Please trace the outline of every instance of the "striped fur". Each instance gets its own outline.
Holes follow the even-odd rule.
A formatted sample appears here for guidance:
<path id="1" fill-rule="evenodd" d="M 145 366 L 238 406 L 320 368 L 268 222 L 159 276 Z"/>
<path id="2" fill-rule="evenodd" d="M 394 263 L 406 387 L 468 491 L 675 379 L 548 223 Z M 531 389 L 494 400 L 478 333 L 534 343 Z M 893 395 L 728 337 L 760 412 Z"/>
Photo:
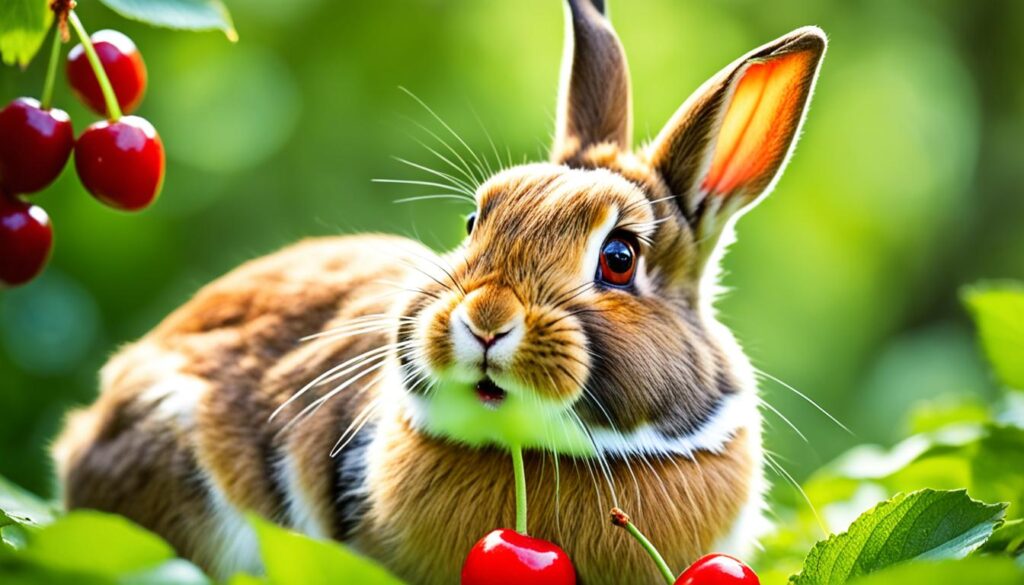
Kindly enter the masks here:
<path id="1" fill-rule="evenodd" d="M 456 583 L 463 554 L 489 529 L 513 524 L 512 474 L 506 447 L 525 443 L 531 532 L 562 544 L 585 584 L 656 582 L 658 574 L 639 548 L 606 523 L 610 506 L 625 507 L 678 569 L 715 546 L 741 555 L 753 544 L 763 520 L 763 452 L 753 370 L 731 333 L 715 319 L 711 305 L 718 261 L 736 218 L 770 190 L 793 151 L 826 42 L 817 28 L 799 29 L 735 61 L 690 98 L 650 146 L 630 152 L 631 100 L 625 56 L 599 2 L 568 0 L 568 41 L 552 161 L 505 169 L 476 188 L 476 225 L 460 247 L 442 257 L 414 242 L 381 234 L 308 240 L 242 266 L 204 288 L 145 337 L 121 350 L 101 372 L 101 393 L 93 406 L 72 414 L 54 449 L 66 505 L 119 512 L 165 537 L 179 552 L 220 577 L 261 567 L 255 537 L 243 518 L 249 511 L 318 538 L 343 540 L 412 583 Z M 622 289 L 595 282 L 599 251 L 612 233 L 628 233 L 638 244 L 638 276 Z M 485 376 L 506 391 L 507 401 L 497 406 L 479 402 L 472 389 Z M 462 426 L 451 424 L 449 404 L 462 404 Z"/>

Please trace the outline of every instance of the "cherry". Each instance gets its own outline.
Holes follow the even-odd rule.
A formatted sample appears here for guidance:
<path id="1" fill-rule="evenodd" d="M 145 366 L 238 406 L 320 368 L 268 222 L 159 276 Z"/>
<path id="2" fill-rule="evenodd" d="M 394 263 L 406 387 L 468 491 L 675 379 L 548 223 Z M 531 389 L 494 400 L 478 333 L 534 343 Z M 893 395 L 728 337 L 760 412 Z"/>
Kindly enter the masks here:
<path id="1" fill-rule="evenodd" d="M 136 116 L 125 116 L 115 122 L 103 121 L 95 123 L 87 128 L 80 137 L 75 149 L 75 164 L 80 180 L 88 191 L 99 200 L 112 207 L 128 211 L 141 210 L 153 202 L 159 194 L 163 181 L 165 158 L 163 145 L 156 131 L 148 121 Z"/>
<path id="2" fill-rule="evenodd" d="M 760 585 L 759 579 L 751 568 L 739 560 L 729 555 L 718 553 L 712 553 L 702 557 L 689 566 L 676 580 L 674 585 Z"/>
<path id="3" fill-rule="evenodd" d="M 533 585 L 574 585 L 576 581 L 575 570 L 566 553 L 559 547 L 551 542 L 531 537 L 509 529 L 499 529 L 491 532 L 475 544 L 468 555 L 462 569 L 461 585 L 519 585 L 527 583 Z"/>
<path id="4" fill-rule="evenodd" d="M 147 76 L 146 68 L 140 53 L 132 40 L 122 33 L 112 30 L 100 30 L 91 35 L 90 39 L 114 90 L 120 107 L 126 115 L 138 108 L 146 88 Z M 67 74 L 72 88 L 79 99 L 98 114 L 106 116 L 108 112 L 100 85 L 89 62 L 83 46 L 79 43 L 68 53 Z"/>
<path id="5" fill-rule="evenodd" d="M 13 101 L 0 112 L 0 187 L 12 194 L 29 194 L 43 189 L 55 180 L 67 162 L 74 144 L 74 134 L 68 113 L 56 108 L 42 109 L 38 101 L 31 98 L 20 98 Z"/>
<path id="6" fill-rule="evenodd" d="M 29 281 L 40 273 L 48 260 L 52 246 L 53 234 L 48 215 L 41 207 L 31 205 L 11 196 L 0 193 L 0 286 L 16 286 Z"/>

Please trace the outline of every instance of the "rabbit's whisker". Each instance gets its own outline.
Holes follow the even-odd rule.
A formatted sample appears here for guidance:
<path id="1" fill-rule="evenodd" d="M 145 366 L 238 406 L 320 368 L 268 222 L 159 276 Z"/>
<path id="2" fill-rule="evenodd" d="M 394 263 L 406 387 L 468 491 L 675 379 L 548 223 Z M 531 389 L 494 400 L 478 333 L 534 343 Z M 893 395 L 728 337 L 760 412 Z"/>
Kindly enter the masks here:
<path id="1" fill-rule="evenodd" d="M 393 159 L 408 166 L 418 169 L 448 181 L 459 188 L 460 192 L 471 193 L 475 193 L 475 186 L 467 182 L 461 178 L 440 170 L 399 157 L 395 156 Z"/>
<path id="2" fill-rule="evenodd" d="M 486 174 L 479 157 L 460 135 L 419 97 L 405 87 L 398 88 L 408 95 L 427 111 L 431 116 L 457 140 L 475 160 L 475 166 L 482 176 L 481 183 L 486 179 Z"/>
<path id="3" fill-rule="evenodd" d="M 450 189 L 458 193 L 466 195 L 467 200 L 472 200 L 475 204 L 475 199 L 471 198 L 472 193 L 460 189 L 452 185 L 430 181 L 424 181 L 412 179 L 389 179 L 375 178 L 370 181 L 375 183 L 408 185 L 423 186 L 445 189 Z"/>
<path id="4" fill-rule="evenodd" d="M 366 425 L 376 412 L 380 405 L 380 396 L 369 402 L 352 421 L 335 444 L 330 453 L 332 458 L 341 453 Z"/>
<path id="5" fill-rule="evenodd" d="M 475 202 L 466 198 L 466 197 L 459 195 L 443 193 L 437 194 L 429 194 L 395 199 L 392 203 L 399 204 L 431 200 L 456 200 L 462 203 L 469 203 L 475 207 Z"/>
<path id="6" fill-rule="evenodd" d="M 492 175 L 503 169 L 502 168 L 502 163 L 495 143 L 491 134 L 486 127 L 483 121 L 474 108 L 470 104 L 469 109 L 478 123 L 481 129 L 484 133 L 491 147 L 495 159 L 495 163 L 497 166 L 497 170 L 491 168 L 488 162 L 488 168 Z M 487 161 L 486 155 L 482 158 Z"/>
<path id="7" fill-rule="evenodd" d="M 785 479 L 802 497 L 809 507 L 824 535 L 828 535 L 829 531 L 826 525 L 821 518 L 811 499 L 800 485 L 781 464 L 778 463 L 772 453 L 765 449 L 764 454 L 765 460 L 768 464 L 777 474 Z"/>
<path id="8" fill-rule="evenodd" d="M 329 377 L 341 370 L 347 368 L 346 372 L 365 364 L 369 360 L 385 359 L 389 352 L 397 348 L 402 347 L 402 343 L 393 343 L 371 349 L 327 370 L 309 382 L 273 411 L 268 420 L 274 420 L 278 415 L 311 389 L 321 384 Z"/>
<path id="9" fill-rule="evenodd" d="M 462 157 L 447 143 L 428 128 L 413 119 L 406 118 L 412 123 L 441 143 L 449 151 L 463 164 L 460 166 L 417 137 L 410 133 L 406 133 L 410 138 L 436 157 L 438 158 L 464 177 L 464 182 L 473 187 L 472 190 L 481 183 L 480 179 L 470 172 L 468 165 Z"/>
<path id="10" fill-rule="evenodd" d="M 791 391 L 815 408 L 843 430 L 852 436 L 856 436 L 850 429 L 825 409 L 807 395 L 789 384 L 759 368 L 755 367 L 755 371 L 758 375 L 768 379 Z"/>
<path id="11" fill-rule="evenodd" d="M 758 398 L 758 403 L 768 409 L 778 417 L 798 435 L 806 444 L 810 443 L 806 436 L 780 411 L 767 401 L 761 398 Z"/>

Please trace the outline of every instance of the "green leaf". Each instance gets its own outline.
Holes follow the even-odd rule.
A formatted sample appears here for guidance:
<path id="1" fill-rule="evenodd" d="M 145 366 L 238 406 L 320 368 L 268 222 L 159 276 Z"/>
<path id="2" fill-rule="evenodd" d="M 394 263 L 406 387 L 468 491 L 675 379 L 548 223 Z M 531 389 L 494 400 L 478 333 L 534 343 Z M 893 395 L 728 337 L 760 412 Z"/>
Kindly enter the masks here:
<path id="1" fill-rule="evenodd" d="M 4 479 L 0 476 L 0 526 L 11 523 L 34 526 L 40 526 L 52 522 L 56 513 L 53 507 L 35 496 Z"/>
<path id="2" fill-rule="evenodd" d="M 965 290 L 962 297 L 971 311 L 978 328 L 983 348 L 998 376 L 1003 383 L 1012 388 L 1024 389 L 1024 286 L 1018 283 L 976 285 Z"/>
<path id="3" fill-rule="evenodd" d="M 24 68 L 37 53 L 53 20 L 53 16 L 48 6 L 48 0 L 1 0 L 0 5 L 0 55 L 6 65 L 17 64 Z"/>
<path id="4" fill-rule="evenodd" d="M 175 556 L 172 548 L 155 535 L 135 525 L 123 517 L 91 511 L 75 511 L 49 525 L 30 533 L 27 547 L 20 555 L 23 559 L 54 570 L 115 577 L 150 570 L 171 559 Z"/>
<path id="5" fill-rule="evenodd" d="M 1024 554 L 1024 519 L 1014 519 L 1006 522 L 993 532 L 992 536 L 988 540 L 979 550 L 983 552 L 992 553 L 1006 553 L 1014 556 Z"/>
<path id="6" fill-rule="evenodd" d="M 187 561 L 180 559 L 175 559 L 164 563 L 155 568 L 122 576 L 117 580 L 120 585 L 210 585 L 211 581 L 199 568 Z"/>
<path id="7" fill-rule="evenodd" d="M 144 22 L 151 25 L 175 29 L 194 30 L 222 30 L 231 41 L 237 40 L 237 34 L 228 10 L 221 0 L 101 0 L 101 2 L 124 17 Z"/>
<path id="8" fill-rule="evenodd" d="M 249 518 L 256 531 L 267 575 L 274 585 L 333 585 L 339 583 L 358 583 L 362 585 L 397 585 L 403 583 L 372 561 L 358 555 L 335 543 L 315 540 L 287 530 L 254 516 Z"/>
<path id="9" fill-rule="evenodd" d="M 805 560 L 802 572 L 790 579 L 798 585 L 821 585 L 845 583 L 851 578 L 872 573 L 909 560 L 934 560 L 962 558 L 983 544 L 1004 516 L 1005 504 L 990 505 L 971 499 L 964 490 L 950 491 L 921 490 L 910 494 L 899 494 L 860 516 L 845 533 L 834 535 L 814 546 Z"/>
<path id="10" fill-rule="evenodd" d="M 850 585 L 963 585 L 977 583 L 988 585 L 1020 585 L 1024 580 L 1024 572 L 1009 559 L 997 558 L 974 557 L 966 559 L 954 561 L 908 563 L 887 569 L 866 577 L 851 580 Z"/>

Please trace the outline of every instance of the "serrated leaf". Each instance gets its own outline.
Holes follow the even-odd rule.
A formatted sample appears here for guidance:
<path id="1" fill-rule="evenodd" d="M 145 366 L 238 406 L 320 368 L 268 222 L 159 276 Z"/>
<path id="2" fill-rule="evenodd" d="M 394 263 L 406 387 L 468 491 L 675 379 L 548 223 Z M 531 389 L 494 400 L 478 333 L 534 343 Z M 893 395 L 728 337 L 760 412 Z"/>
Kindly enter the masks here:
<path id="1" fill-rule="evenodd" d="M 845 583 L 851 578 L 869 574 L 910 560 L 937 560 L 962 558 L 983 544 L 1003 517 L 1006 505 L 984 503 L 971 499 L 964 490 L 950 491 L 921 490 L 910 494 L 899 494 L 860 516 L 845 533 L 834 535 L 814 546 L 806 558 L 801 573 L 790 579 L 798 585 L 829 585 Z"/>
<path id="2" fill-rule="evenodd" d="M 17 64 L 25 68 L 38 51 L 54 18 L 48 6 L 48 0 L 1 0 L 0 5 L 0 54 L 7 65 Z"/>
<path id="3" fill-rule="evenodd" d="M 104 4 L 122 16 L 156 26 L 177 29 L 202 31 L 203 30 L 222 30 L 231 41 L 237 40 L 237 34 L 228 10 L 221 0 L 99 0 Z"/>
<path id="4" fill-rule="evenodd" d="M 374 562 L 351 551 L 337 543 L 315 540 L 290 531 L 254 516 L 249 518 L 256 531 L 267 576 L 274 585 L 332 585 L 340 583 L 358 583 L 362 585 L 399 585 L 403 583 Z"/>
<path id="5" fill-rule="evenodd" d="M 113 577 L 150 570 L 170 560 L 175 556 L 172 548 L 157 536 L 141 528 L 120 516 L 91 511 L 76 511 L 39 530 L 30 532 L 27 546 L 20 555 L 25 560 L 54 570 Z"/>
<path id="6" fill-rule="evenodd" d="M 918 562 L 901 565 L 864 577 L 851 581 L 849 585 L 965 585 L 969 584 L 1002 585 L 1020 585 L 1024 580 L 1024 572 L 1009 559 L 975 557 L 956 561 L 928 562 Z"/>
<path id="7" fill-rule="evenodd" d="M 1024 286 L 1019 283 L 1007 283 L 1003 284 L 983 284 L 966 289 L 963 294 L 964 300 L 971 312 L 978 328 L 982 346 L 997 375 L 1002 382 L 1011 388 L 1024 389 Z"/>
<path id="8" fill-rule="evenodd" d="M 40 526 L 52 522 L 55 514 L 52 506 L 21 488 L 0 477 L 0 526 L 6 524 L 5 519 L 16 524 L 35 526 Z"/>

